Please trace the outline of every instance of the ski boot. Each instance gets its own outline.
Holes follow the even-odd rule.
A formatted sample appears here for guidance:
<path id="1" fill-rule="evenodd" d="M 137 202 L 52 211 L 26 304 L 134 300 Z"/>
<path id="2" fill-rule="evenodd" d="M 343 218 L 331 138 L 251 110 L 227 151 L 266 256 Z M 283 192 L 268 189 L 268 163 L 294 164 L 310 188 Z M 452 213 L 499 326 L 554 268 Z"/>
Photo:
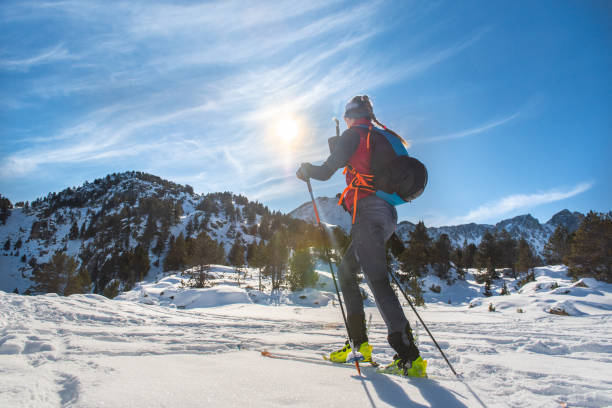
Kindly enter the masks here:
<path id="1" fill-rule="evenodd" d="M 353 352 L 350 345 L 347 340 L 344 347 L 338 350 L 331 353 L 327 359 L 330 361 L 338 363 L 344 363 L 354 361 L 372 362 L 372 348 L 367 341 L 360 344 L 357 352 Z"/>
<path id="2" fill-rule="evenodd" d="M 422 359 L 415 343 L 410 324 L 406 324 L 404 332 L 399 332 L 391 333 L 388 337 L 388 342 L 397 353 L 394 357 L 394 361 L 381 371 L 388 372 L 392 374 L 415 377 L 426 378 L 426 373 L 427 361 Z"/>
<path id="3" fill-rule="evenodd" d="M 383 368 L 378 371 L 382 373 L 412 377 L 423 378 L 427 378 L 426 370 L 427 364 L 427 360 L 423 360 L 420 356 L 412 362 L 406 362 L 403 360 L 396 354 L 392 363 Z"/>

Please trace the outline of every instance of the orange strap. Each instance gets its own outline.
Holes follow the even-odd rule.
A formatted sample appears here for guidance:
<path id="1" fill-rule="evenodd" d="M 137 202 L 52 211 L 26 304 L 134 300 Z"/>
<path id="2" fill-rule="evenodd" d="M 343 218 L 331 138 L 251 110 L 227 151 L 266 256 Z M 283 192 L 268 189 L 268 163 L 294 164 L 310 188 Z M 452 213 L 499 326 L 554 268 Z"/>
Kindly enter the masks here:
<path id="1" fill-rule="evenodd" d="M 338 202 L 338 205 L 342 205 L 346 195 L 350 190 L 354 190 L 353 205 L 353 209 L 352 224 L 354 224 L 357 210 L 358 193 L 360 189 L 361 190 L 375 192 L 376 190 L 372 184 L 374 176 L 371 174 L 361 174 L 355 170 L 350 166 L 346 166 L 342 174 L 346 174 L 347 171 L 352 174 L 354 177 L 349 185 L 343 191 Z"/>

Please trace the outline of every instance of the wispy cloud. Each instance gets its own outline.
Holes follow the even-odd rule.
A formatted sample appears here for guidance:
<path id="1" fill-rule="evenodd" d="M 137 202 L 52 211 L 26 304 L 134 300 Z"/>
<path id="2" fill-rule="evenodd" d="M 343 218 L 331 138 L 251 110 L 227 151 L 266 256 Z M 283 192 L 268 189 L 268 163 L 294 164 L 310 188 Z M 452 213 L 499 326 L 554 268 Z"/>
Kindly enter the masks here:
<path id="1" fill-rule="evenodd" d="M 0 69 L 22 71 L 27 71 L 35 66 L 46 64 L 69 58 L 70 54 L 63 44 L 58 44 L 58 45 L 40 52 L 34 55 L 23 57 L 14 57 L 14 58 L 2 56 L 0 59 Z"/>
<path id="2" fill-rule="evenodd" d="M 183 5 L 143 2 L 65 1 L 59 2 L 22 2 L 5 14 L 5 22 L 51 20 L 83 35 L 62 39 L 59 45 L 35 56 L 11 61 L 14 67 L 56 62 L 63 68 L 27 80 L 22 98 L 52 104 L 70 97 L 93 101 L 87 112 L 66 114 L 62 121 L 64 127 L 30 135 L 31 146 L 3 155 L 0 176 L 27 176 L 43 166 L 111 163 L 128 157 L 135 167 L 172 164 L 206 176 L 190 177 L 177 175 L 177 179 L 192 179 L 196 189 L 223 186 L 234 191 L 249 191 L 255 196 L 282 194 L 292 188 L 296 162 L 322 159 L 326 152 L 326 145 L 310 136 L 330 131 L 331 121 L 304 120 L 303 139 L 299 151 L 293 151 L 269 138 L 270 122 L 280 115 L 289 114 L 312 118 L 316 113 L 338 105 L 359 88 L 371 92 L 380 87 L 411 78 L 456 55 L 477 42 L 484 32 L 477 32 L 449 44 L 439 44 L 409 52 L 410 57 L 400 59 L 376 54 L 367 45 L 394 25 L 378 23 L 385 6 L 381 1 L 350 3 L 318 0 L 309 2 L 278 1 L 258 2 L 256 7 L 237 0 Z"/>
<path id="3" fill-rule="evenodd" d="M 511 195 L 490 203 L 481 206 L 463 216 L 457 217 L 447 222 L 447 225 L 454 225 L 474 222 L 479 223 L 498 219 L 500 216 L 507 215 L 518 210 L 523 210 L 535 207 L 542 204 L 551 203 L 569 198 L 585 192 L 592 188 L 594 184 L 593 182 L 583 182 L 568 190 L 559 188 L 543 192 L 531 194 L 521 194 Z"/>
<path id="4" fill-rule="evenodd" d="M 486 132 L 493 129 L 506 124 L 514 120 L 520 116 L 518 112 L 508 116 L 501 119 L 490 121 L 472 128 L 456 132 L 450 134 L 424 139 L 412 141 L 415 143 L 431 143 L 455 139 L 465 138 L 466 137 Z"/>

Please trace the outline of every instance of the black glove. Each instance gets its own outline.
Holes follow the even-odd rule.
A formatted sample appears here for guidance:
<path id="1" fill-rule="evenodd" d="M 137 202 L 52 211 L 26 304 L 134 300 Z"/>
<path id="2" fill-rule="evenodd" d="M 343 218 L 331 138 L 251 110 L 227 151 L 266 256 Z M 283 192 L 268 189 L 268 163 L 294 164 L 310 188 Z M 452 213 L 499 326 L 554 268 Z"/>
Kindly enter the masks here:
<path id="1" fill-rule="evenodd" d="M 296 173 L 297 178 L 306 182 L 310 179 L 309 171 L 312 166 L 312 164 L 308 163 L 302 163 Z"/>

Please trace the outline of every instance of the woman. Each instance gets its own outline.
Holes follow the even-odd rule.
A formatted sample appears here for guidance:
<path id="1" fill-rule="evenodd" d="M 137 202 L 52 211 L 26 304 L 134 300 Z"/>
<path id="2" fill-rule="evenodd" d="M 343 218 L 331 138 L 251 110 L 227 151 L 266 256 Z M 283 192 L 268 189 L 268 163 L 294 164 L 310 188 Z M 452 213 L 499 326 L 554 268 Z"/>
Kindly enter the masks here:
<path id="1" fill-rule="evenodd" d="M 367 95 L 353 97 L 346 106 L 344 117 L 347 127 L 336 143 L 332 153 L 321 166 L 303 162 L 295 175 L 305 181 L 311 178 L 324 181 L 329 179 L 339 168 L 345 167 L 347 188 L 343 192 L 339 203 L 352 214 L 351 242 L 339 267 L 339 279 L 347 310 L 347 327 L 351 343 L 363 356 L 365 361 L 371 361 L 372 348 L 368 343 L 363 302 L 356 277 L 361 268 L 376 301 L 377 306 L 388 328 L 388 342 L 396 352 L 393 362 L 385 370 L 406 376 L 425 377 L 427 362 L 420 357 L 419 351 L 415 344 L 411 329 L 399 301 L 388 280 L 385 244 L 393 233 L 397 222 L 397 212 L 394 206 L 377 195 L 372 185 L 372 152 L 385 141 L 385 137 L 376 131 L 373 122 L 388 130 L 375 117 L 371 103 Z M 348 343 L 343 348 L 330 354 L 330 361 L 345 362 L 352 347 Z M 391 132 L 404 143 L 400 136 Z"/>

